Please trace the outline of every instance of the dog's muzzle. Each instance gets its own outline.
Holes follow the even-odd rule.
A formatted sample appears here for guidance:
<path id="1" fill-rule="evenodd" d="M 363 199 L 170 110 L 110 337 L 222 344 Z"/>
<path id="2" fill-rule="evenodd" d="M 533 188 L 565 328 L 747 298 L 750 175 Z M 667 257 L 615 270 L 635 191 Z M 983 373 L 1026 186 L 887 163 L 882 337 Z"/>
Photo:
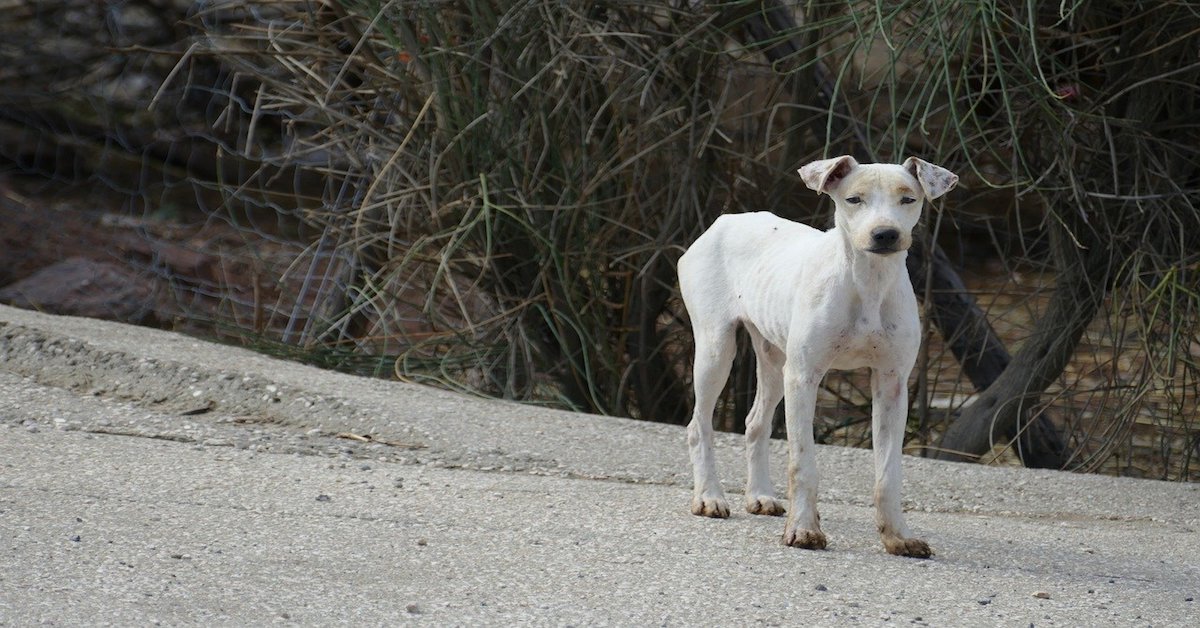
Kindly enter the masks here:
<path id="1" fill-rule="evenodd" d="M 882 227 L 872 230 L 871 234 L 871 246 L 866 251 L 878 254 L 891 254 L 899 251 L 900 235 L 899 230 L 888 227 Z"/>

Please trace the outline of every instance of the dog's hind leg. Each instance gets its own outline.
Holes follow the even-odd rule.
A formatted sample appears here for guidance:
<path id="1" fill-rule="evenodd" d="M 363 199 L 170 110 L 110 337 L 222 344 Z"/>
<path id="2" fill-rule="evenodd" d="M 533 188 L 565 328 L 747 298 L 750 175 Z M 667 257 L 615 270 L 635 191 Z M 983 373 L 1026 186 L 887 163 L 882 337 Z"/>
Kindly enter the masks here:
<path id="1" fill-rule="evenodd" d="M 723 518 L 729 516 L 729 507 L 718 477 L 713 449 L 713 413 L 720 394 L 728 378 L 736 350 L 735 324 L 731 322 L 717 327 L 698 324 L 694 320 L 695 352 L 693 379 L 695 403 L 692 419 L 687 428 L 689 451 L 693 467 L 694 491 L 691 507 L 692 514 Z"/>
<path id="2" fill-rule="evenodd" d="M 745 496 L 745 506 L 748 513 L 776 516 L 784 514 L 785 508 L 782 502 L 775 498 L 774 489 L 769 473 L 769 446 L 775 411 L 783 395 L 783 352 L 766 341 L 756 329 L 747 325 L 756 355 L 756 371 L 757 383 L 755 399 L 746 419 L 746 430 L 747 482 Z"/>

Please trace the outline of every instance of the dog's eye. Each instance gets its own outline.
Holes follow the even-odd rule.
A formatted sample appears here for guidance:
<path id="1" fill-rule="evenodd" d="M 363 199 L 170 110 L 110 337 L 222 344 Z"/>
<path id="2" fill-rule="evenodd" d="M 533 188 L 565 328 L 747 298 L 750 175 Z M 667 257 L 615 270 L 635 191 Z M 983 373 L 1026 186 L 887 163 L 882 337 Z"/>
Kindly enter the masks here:
<path id="1" fill-rule="evenodd" d="M 861 197 L 857 196 L 852 196 L 845 199 L 847 203 L 854 204 L 860 204 L 862 201 Z"/>
<path id="2" fill-rule="evenodd" d="M 905 196 L 900 199 L 900 203 L 905 205 L 914 203 L 917 200 L 914 198 Z"/>

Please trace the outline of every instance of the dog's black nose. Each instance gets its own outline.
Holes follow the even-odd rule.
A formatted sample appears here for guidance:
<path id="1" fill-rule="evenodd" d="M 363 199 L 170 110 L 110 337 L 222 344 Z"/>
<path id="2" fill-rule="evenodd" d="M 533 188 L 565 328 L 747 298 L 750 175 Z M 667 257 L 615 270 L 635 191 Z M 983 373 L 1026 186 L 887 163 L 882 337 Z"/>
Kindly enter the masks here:
<path id="1" fill-rule="evenodd" d="M 900 238 L 900 232 L 893 228 L 878 228 L 871 231 L 873 249 L 878 250 L 893 250 Z"/>

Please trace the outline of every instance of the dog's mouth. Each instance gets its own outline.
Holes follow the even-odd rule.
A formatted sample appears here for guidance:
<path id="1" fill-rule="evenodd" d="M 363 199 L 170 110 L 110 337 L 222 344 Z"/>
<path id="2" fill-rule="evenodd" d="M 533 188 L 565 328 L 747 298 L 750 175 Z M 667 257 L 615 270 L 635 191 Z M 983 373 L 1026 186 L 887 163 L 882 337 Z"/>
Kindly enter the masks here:
<path id="1" fill-rule="evenodd" d="M 867 248 L 867 252 L 880 255 L 889 255 L 903 251 L 904 249 L 897 247 L 875 247 L 871 248 Z"/>

